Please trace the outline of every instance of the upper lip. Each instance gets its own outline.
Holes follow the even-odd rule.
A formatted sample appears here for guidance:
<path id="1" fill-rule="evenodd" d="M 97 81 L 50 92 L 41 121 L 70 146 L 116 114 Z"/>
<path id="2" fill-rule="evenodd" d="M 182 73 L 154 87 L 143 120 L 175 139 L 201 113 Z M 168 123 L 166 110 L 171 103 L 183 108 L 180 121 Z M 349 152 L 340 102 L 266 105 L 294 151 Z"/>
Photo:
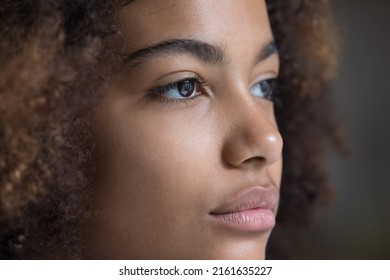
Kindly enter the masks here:
<path id="1" fill-rule="evenodd" d="M 274 185 L 270 185 L 266 187 L 258 186 L 251 187 L 237 194 L 230 197 L 222 203 L 215 209 L 210 212 L 211 215 L 225 214 L 243 211 L 247 210 L 260 208 L 272 210 L 274 213 L 278 205 L 279 199 L 279 191 Z"/>

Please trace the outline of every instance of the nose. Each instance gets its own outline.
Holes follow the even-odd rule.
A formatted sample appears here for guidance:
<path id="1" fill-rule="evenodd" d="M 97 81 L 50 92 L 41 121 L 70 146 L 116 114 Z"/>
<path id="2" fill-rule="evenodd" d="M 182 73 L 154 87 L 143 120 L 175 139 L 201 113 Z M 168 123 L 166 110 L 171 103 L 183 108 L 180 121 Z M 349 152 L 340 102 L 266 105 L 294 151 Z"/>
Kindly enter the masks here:
<path id="1" fill-rule="evenodd" d="M 248 94 L 249 98 L 236 98 L 230 101 L 228 116 L 225 118 L 226 126 L 226 137 L 224 141 L 222 152 L 222 156 L 225 163 L 230 166 L 237 167 L 260 165 L 264 166 L 269 165 L 281 159 L 283 141 L 276 124 L 272 102 L 265 100 L 260 100 Z"/>

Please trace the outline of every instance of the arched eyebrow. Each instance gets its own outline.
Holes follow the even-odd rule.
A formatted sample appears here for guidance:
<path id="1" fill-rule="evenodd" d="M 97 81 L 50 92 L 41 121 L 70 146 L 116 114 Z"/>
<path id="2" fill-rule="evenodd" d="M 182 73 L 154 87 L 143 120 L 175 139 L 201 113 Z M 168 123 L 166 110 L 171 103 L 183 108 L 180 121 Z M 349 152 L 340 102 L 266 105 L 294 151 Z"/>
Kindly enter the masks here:
<path id="1" fill-rule="evenodd" d="M 228 61 L 224 51 L 220 46 L 197 40 L 191 39 L 171 39 L 154 44 L 140 49 L 133 52 L 126 57 L 124 61 L 124 66 L 132 68 L 133 67 L 139 66 L 154 57 L 162 55 L 169 55 L 173 56 L 182 55 L 189 55 L 206 63 L 213 64 L 224 64 Z M 266 59 L 270 56 L 278 53 L 278 51 L 274 41 L 271 41 L 262 48 L 256 57 L 254 65 Z"/>

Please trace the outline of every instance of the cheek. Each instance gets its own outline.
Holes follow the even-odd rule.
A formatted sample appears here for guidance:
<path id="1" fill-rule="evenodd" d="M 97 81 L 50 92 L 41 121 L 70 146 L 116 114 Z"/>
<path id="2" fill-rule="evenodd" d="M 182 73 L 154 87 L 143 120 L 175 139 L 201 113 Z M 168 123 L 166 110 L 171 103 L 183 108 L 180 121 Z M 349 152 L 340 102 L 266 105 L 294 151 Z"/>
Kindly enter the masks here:
<path id="1" fill-rule="evenodd" d="M 179 192 L 182 188 L 184 193 L 188 191 L 192 188 L 187 186 L 196 183 L 198 176 L 210 168 L 207 166 L 213 163 L 217 150 L 218 135 L 211 129 L 210 120 L 207 123 L 200 120 L 195 120 L 186 115 L 177 117 L 161 116 L 157 118 L 141 115 L 138 122 L 136 119 L 126 123 L 110 133 L 113 135 L 118 135 L 118 143 L 109 147 L 113 163 L 119 158 L 121 162 L 121 169 L 125 177 L 141 178 L 141 182 L 148 182 L 153 183 L 153 190 L 156 191 L 157 187 L 166 189 L 163 191 L 172 191 Z M 177 185 L 183 183 L 179 190 Z M 141 188 L 136 184 L 134 188 Z"/>
<path id="2" fill-rule="evenodd" d="M 127 177 L 129 175 L 134 178 L 139 178 L 139 182 L 136 182 L 132 187 L 135 189 L 143 188 L 136 191 L 145 191 L 145 187 L 151 188 L 156 192 L 185 194 L 189 195 L 196 190 L 200 191 L 202 188 L 193 188 L 197 183 L 200 174 L 205 173 L 216 151 L 213 139 L 203 132 L 205 130 L 200 126 L 194 126 L 190 124 L 191 129 L 170 123 L 169 125 L 161 122 L 156 122 L 149 126 L 135 127 L 133 131 L 137 131 L 123 139 L 128 139 L 117 147 L 117 151 L 113 154 L 123 154 L 125 165 L 123 175 Z M 148 182 L 148 184 L 138 184 L 141 182 Z"/>
<path id="3" fill-rule="evenodd" d="M 210 120 L 206 122 L 184 115 L 180 118 L 165 117 L 161 115 L 157 118 L 141 114 L 130 116 L 114 117 L 115 121 L 106 120 L 104 126 L 98 128 L 97 162 L 96 181 L 95 187 L 96 199 L 99 209 L 107 214 L 107 220 L 103 217 L 99 223 L 107 230 L 112 231 L 107 235 L 114 235 L 116 240 L 121 240 L 130 246 L 132 251 L 136 250 L 138 244 L 129 243 L 129 234 L 137 241 L 147 236 L 154 245 L 170 243 L 180 244 L 180 239 L 193 235 L 201 236 L 206 230 L 196 224 L 201 216 L 207 211 L 207 206 L 212 196 L 208 190 L 211 188 L 213 166 L 217 164 L 218 141 L 219 137 Z M 143 252 L 148 252 L 142 247 Z"/>
<path id="4" fill-rule="evenodd" d="M 207 136 L 201 133 L 202 129 L 190 124 L 191 129 L 175 124 L 172 120 L 168 123 L 163 120 L 157 120 L 153 118 L 144 118 L 142 122 L 133 120 L 108 128 L 105 134 L 113 137 L 103 142 L 101 148 L 104 156 L 99 160 L 110 180 L 116 180 L 112 184 L 122 187 L 122 191 L 129 193 L 137 193 L 137 197 L 143 194 L 148 195 L 155 193 L 187 193 L 192 190 L 192 186 L 196 180 L 196 173 L 207 165 L 209 155 L 208 151 L 211 144 Z"/>

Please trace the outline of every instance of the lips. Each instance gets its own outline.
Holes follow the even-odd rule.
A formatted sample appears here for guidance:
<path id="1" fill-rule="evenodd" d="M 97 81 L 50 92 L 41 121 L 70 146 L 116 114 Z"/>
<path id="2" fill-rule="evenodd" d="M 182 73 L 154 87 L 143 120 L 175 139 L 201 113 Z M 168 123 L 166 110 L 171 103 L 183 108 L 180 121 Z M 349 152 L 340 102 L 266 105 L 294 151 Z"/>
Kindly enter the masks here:
<path id="1" fill-rule="evenodd" d="M 213 223 L 224 228 L 237 231 L 262 232 L 270 230 L 275 226 L 275 214 L 279 200 L 279 192 L 275 186 L 271 185 L 266 187 L 256 186 L 250 188 L 228 199 L 215 209 L 210 212 L 210 217 Z"/>

